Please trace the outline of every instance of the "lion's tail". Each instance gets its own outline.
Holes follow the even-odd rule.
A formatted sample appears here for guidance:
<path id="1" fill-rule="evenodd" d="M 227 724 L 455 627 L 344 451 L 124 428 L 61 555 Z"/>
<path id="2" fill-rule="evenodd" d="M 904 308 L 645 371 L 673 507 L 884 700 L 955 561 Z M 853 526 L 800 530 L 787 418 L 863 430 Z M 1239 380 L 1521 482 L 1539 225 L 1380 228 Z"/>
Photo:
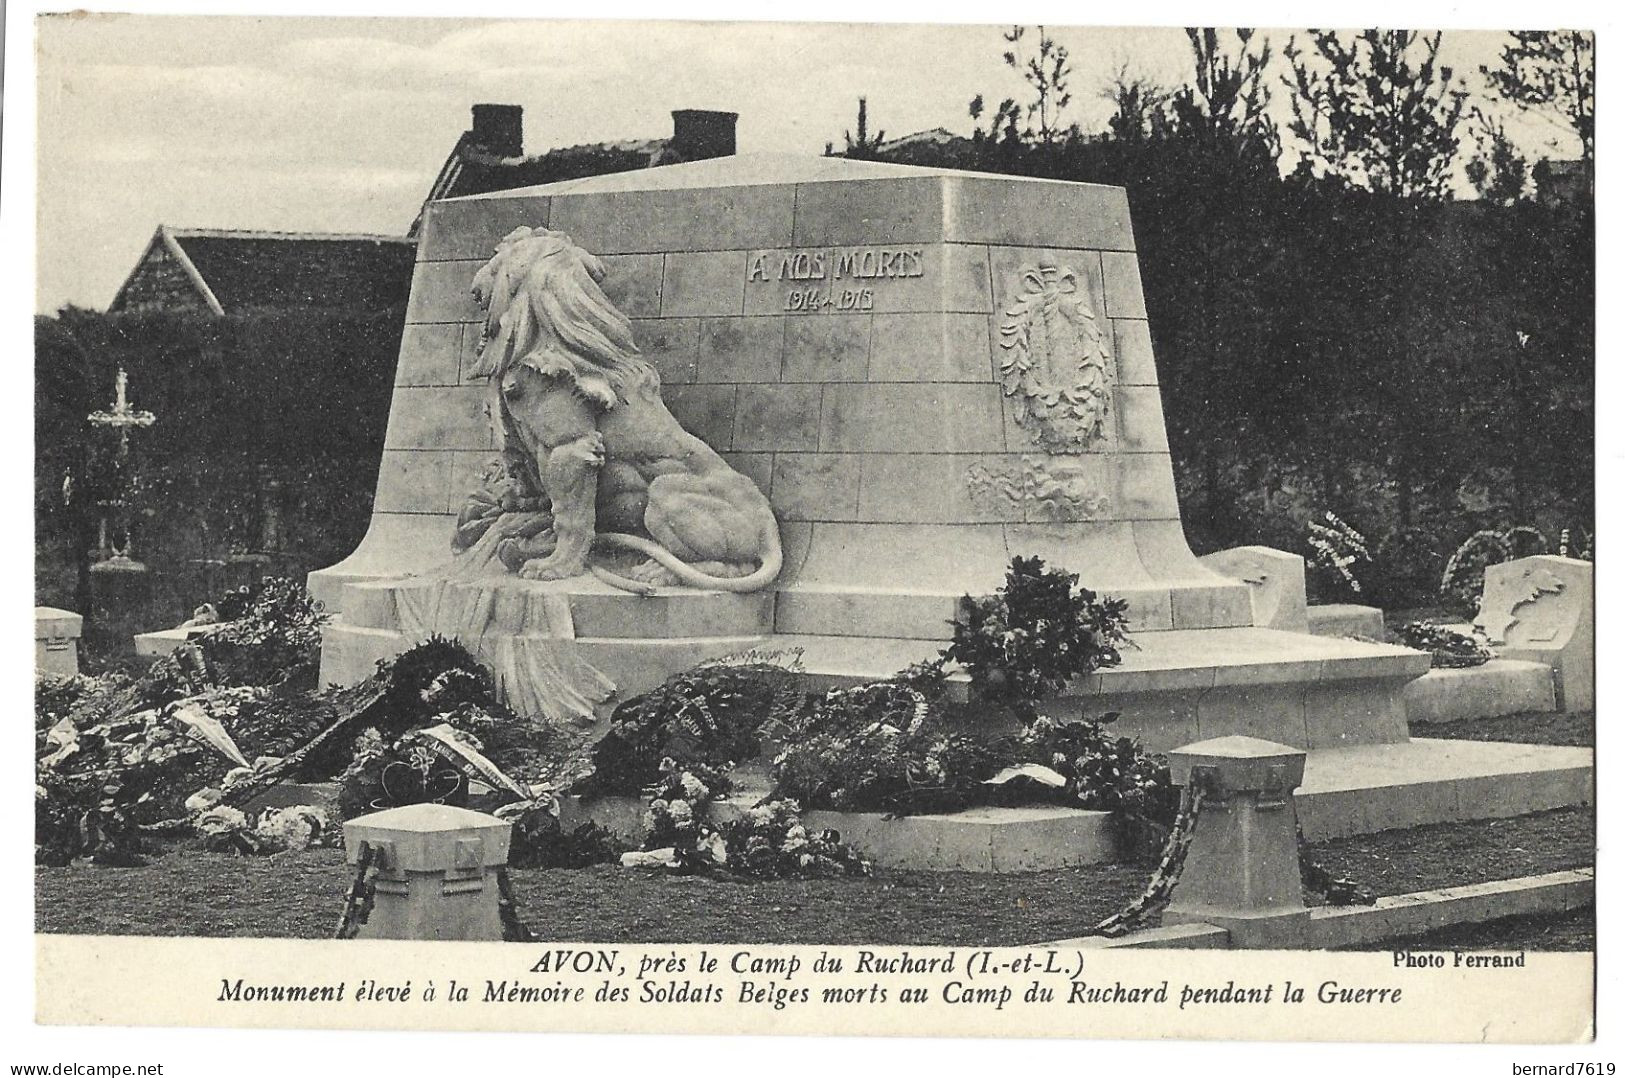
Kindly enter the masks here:
<path id="1" fill-rule="evenodd" d="M 769 514 L 763 528 L 764 550 L 760 566 L 750 574 L 736 578 L 720 577 L 705 573 L 682 561 L 661 545 L 648 539 L 630 534 L 609 532 L 600 533 L 598 538 L 610 544 L 640 552 L 657 561 L 686 584 L 696 587 L 740 593 L 755 592 L 768 586 L 776 580 L 783 566 L 783 552 L 776 521 Z M 648 586 L 595 568 L 594 573 L 612 585 L 647 594 Z"/>

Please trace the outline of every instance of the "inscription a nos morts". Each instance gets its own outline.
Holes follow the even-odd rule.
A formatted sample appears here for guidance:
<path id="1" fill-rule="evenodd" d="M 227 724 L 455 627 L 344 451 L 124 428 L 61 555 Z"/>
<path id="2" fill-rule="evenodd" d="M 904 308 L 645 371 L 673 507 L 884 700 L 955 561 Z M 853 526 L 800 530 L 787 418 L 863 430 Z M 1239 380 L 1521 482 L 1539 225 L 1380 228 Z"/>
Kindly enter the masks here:
<path id="1" fill-rule="evenodd" d="M 888 282 L 922 278 L 927 275 L 923 248 L 863 247 L 754 252 L 747 266 L 747 290 L 768 284 L 783 293 L 782 310 L 790 313 L 859 312 L 875 310 L 876 291 Z"/>

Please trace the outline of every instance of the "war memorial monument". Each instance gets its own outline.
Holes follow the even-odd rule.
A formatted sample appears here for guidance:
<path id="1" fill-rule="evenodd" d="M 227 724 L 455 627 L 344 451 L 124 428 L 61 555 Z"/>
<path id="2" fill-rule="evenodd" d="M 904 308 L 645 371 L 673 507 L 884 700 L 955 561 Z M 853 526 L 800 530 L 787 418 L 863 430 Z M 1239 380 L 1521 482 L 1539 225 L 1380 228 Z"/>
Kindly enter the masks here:
<path id="1" fill-rule="evenodd" d="M 1589 800 L 1590 753 L 1561 747 L 1409 738 L 1405 686 L 1428 671 L 1428 655 L 1392 645 L 1304 632 L 1302 579 L 1241 572 L 1236 551 L 1198 559 L 1184 537 L 1126 193 L 1120 188 L 823 158 L 741 156 L 443 201 L 430 206 L 418 254 L 371 526 L 358 550 L 308 583 L 337 616 L 323 639 L 322 680 L 350 684 L 431 632 L 457 636 L 491 667 L 514 707 L 585 724 L 601 720 L 613 703 L 699 661 L 752 649 L 795 649 L 816 683 L 851 684 L 883 678 L 940 650 L 961 597 L 993 592 L 1012 557 L 1036 555 L 1129 604 L 1133 645 L 1121 662 L 1069 687 L 1067 710 L 1122 712 L 1119 728 L 1158 751 L 1237 734 L 1308 750 L 1297 810 L 1310 837 L 1530 812 Z"/>

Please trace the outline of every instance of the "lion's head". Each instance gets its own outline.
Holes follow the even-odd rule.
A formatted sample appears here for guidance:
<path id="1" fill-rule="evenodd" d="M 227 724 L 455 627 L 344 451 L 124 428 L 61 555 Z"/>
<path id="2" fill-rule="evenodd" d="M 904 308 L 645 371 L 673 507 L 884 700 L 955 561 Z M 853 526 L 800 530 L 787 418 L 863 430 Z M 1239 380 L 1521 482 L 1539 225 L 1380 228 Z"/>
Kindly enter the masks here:
<path id="1" fill-rule="evenodd" d="M 472 292 L 486 314 L 473 375 L 499 378 L 516 365 L 531 365 L 550 373 L 558 371 L 562 359 L 572 371 L 583 366 L 591 368 L 592 382 L 606 379 L 615 396 L 624 399 L 631 390 L 658 391 L 658 374 L 638 352 L 629 321 L 600 288 L 606 269 L 597 257 L 574 244 L 567 235 L 544 228 L 519 227 L 502 239 L 493 256 L 474 277 Z"/>

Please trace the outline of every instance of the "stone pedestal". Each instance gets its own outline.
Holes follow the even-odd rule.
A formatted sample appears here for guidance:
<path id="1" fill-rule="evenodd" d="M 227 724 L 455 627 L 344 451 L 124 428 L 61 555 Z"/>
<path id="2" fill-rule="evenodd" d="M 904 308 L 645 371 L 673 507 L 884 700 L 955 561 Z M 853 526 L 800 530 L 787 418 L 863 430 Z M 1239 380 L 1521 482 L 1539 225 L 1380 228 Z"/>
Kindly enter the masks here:
<path id="1" fill-rule="evenodd" d="M 1183 786 L 1199 782 L 1207 791 L 1183 870 L 1163 919 L 1165 924 L 1204 922 L 1228 929 L 1232 947 L 1294 949 L 1308 945 L 1309 912 L 1303 900 L 1297 841 L 1297 818 L 1292 793 L 1302 783 L 1306 754 L 1289 746 L 1243 736 L 1226 736 L 1188 745 L 1169 754 L 1174 783 Z"/>
<path id="2" fill-rule="evenodd" d="M 1592 562 L 1550 555 L 1538 555 L 1487 567 L 1485 571 L 1483 597 L 1475 625 L 1484 631 L 1493 650 L 1503 658 L 1546 663 L 1553 671 L 1558 711 L 1588 710 L 1594 707 L 1594 599 Z"/>
<path id="3" fill-rule="evenodd" d="M 82 635 L 83 619 L 80 614 L 58 608 L 36 607 L 36 673 L 72 676 L 78 673 L 78 641 Z"/>
<path id="4" fill-rule="evenodd" d="M 418 804 L 357 817 L 343 825 L 348 862 L 356 865 L 363 841 L 374 847 L 375 902 L 367 922 L 360 927 L 357 938 L 435 940 L 501 940 L 502 930 L 498 907 L 499 891 L 496 870 L 506 865 L 512 825 L 492 816 L 460 808 L 433 804 Z"/>

